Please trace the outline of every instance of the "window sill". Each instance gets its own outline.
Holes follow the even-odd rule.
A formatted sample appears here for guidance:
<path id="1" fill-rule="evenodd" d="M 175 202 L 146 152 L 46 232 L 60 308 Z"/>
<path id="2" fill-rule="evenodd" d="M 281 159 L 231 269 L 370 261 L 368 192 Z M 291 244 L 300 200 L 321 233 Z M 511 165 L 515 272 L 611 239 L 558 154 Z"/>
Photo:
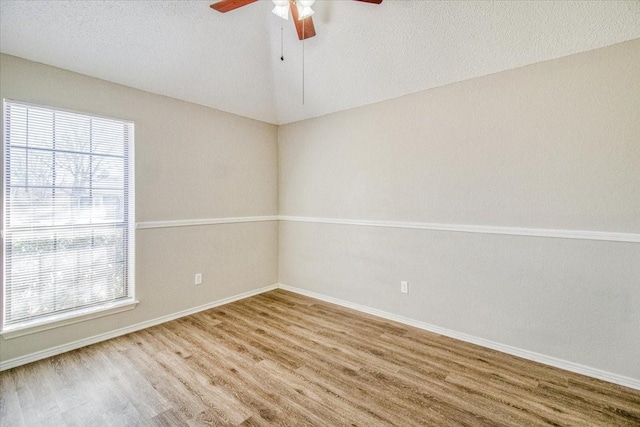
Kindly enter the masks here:
<path id="1" fill-rule="evenodd" d="M 0 334 L 5 339 L 11 339 L 73 324 L 134 309 L 140 301 L 130 299 L 121 302 L 95 307 L 81 311 L 54 316 L 41 320 L 23 323 L 19 325 L 6 327 L 0 332 Z"/>

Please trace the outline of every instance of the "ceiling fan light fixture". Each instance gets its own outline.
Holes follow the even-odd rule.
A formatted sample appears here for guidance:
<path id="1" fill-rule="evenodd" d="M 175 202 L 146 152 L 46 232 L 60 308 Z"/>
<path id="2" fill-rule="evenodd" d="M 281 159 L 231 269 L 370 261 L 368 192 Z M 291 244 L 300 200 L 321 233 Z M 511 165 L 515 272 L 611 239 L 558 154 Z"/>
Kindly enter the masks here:
<path id="1" fill-rule="evenodd" d="M 309 17 L 315 13 L 311 8 L 315 1 L 316 0 L 296 0 L 295 4 L 297 8 L 298 14 L 298 19 L 301 20 Z"/>
<path id="2" fill-rule="evenodd" d="M 272 0 L 275 6 L 272 12 L 276 15 L 283 19 L 288 20 L 289 8 L 289 0 Z"/>

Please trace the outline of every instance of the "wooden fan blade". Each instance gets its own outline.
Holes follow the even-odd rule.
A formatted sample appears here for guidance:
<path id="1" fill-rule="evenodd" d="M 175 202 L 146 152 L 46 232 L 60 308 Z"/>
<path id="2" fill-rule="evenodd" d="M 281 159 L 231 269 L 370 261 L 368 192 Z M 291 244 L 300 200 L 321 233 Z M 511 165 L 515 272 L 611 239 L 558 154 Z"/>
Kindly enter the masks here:
<path id="1" fill-rule="evenodd" d="M 297 8 L 294 3 L 294 1 L 290 1 L 290 5 L 293 21 L 295 25 L 299 40 L 307 39 L 316 35 L 315 28 L 311 17 L 306 18 L 302 20 L 298 20 L 298 13 Z"/>
<path id="2" fill-rule="evenodd" d="M 354 0 L 357 1 L 365 2 L 369 3 L 378 4 L 382 3 L 383 0 Z"/>
<path id="3" fill-rule="evenodd" d="M 257 1 L 258 0 L 222 0 L 209 6 L 218 12 L 225 13 Z"/>

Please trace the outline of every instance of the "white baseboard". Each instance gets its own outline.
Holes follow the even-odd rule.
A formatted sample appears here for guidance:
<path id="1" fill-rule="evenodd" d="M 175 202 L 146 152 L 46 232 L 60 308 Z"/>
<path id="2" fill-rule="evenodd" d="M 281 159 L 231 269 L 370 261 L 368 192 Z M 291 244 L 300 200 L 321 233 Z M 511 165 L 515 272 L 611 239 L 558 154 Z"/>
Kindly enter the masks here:
<path id="1" fill-rule="evenodd" d="M 572 362 L 488 340 L 426 323 L 362 305 L 306 290 L 283 284 L 279 284 L 279 288 L 285 290 L 366 313 L 449 337 L 481 346 L 526 359 L 572 372 L 635 389 L 640 391 L 640 380 L 615 374 Z"/>
<path id="2" fill-rule="evenodd" d="M 278 284 L 272 285 L 239 294 L 196 307 L 178 312 L 108 332 L 47 349 L 4 361 L 0 361 L 0 371 L 10 369 L 22 365 L 50 357 L 96 343 L 110 339 L 153 326 L 223 305 L 279 288 Z"/>

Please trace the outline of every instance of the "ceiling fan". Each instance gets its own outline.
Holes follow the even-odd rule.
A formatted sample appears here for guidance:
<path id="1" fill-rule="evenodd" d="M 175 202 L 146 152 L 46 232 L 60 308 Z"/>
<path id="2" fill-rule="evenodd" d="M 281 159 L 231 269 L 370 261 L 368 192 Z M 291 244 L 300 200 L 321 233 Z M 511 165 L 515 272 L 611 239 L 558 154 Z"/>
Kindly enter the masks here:
<path id="1" fill-rule="evenodd" d="M 307 39 L 316 35 L 315 29 L 311 15 L 314 13 L 311 7 L 315 0 L 273 0 L 275 6 L 272 12 L 284 19 L 288 19 L 288 12 L 290 8 L 298 36 L 299 40 Z M 221 0 L 209 6 L 218 12 L 225 13 L 257 1 L 258 0 Z M 380 4 L 383 0 L 354 0 L 357 1 L 376 4 Z"/>

